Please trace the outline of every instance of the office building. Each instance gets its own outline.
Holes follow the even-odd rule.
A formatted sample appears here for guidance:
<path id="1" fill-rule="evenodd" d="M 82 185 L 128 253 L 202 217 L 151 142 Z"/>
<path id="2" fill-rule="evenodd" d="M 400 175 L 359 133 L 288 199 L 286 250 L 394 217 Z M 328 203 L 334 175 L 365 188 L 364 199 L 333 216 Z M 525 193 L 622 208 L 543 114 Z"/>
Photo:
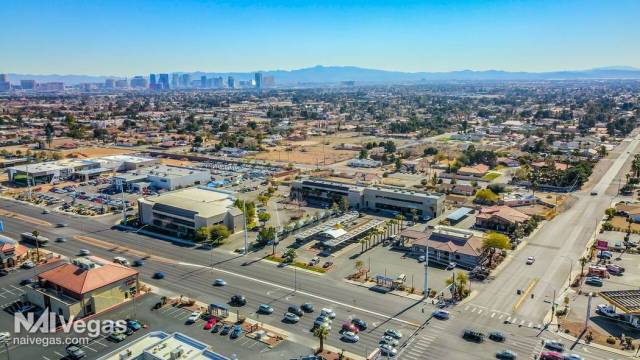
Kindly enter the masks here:
<path id="1" fill-rule="evenodd" d="M 146 79 L 142 76 L 136 76 L 132 78 L 130 82 L 130 86 L 133 88 L 146 88 L 148 87 L 148 83 Z"/>
<path id="2" fill-rule="evenodd" d="M 7 74 L 0 74 L 0 91 L 9 91 L 11 88 L 10 82 L 9 82 Z"/>
<path id="3" fill-rule="evenodd" d="M 150 88 L 155 90 L 157 87 L 157 81 L 156 74 L 150 74 L 149 79 L 149 86 Z"/>
<path id="4" fill-rule="evenodd" d="M 206 76 L 202 75 L 204 76 L 201 76 L 200 81 L 200 87 L 203 88 L 207 88 L 207 80 Z"/>
<path id="5" fill-rule="evenodd" d="M 105 89 L 111 89 L 115 88 L 115 80 L 113 79 L 105 79 L 104 86 Z"/>
<path id="6" fill-rule="evenodd" d="M 255 87 L 257 90 L 261 90 L 262 88 L 263 74 L 259 72 L 258 72 L 254 74 L 255 80 Z"/>
<path id="7" fill-rule="evenodd" d="M 201 186 L 172 191 L 158 195 L 138 199 L 139 220 L 143 223 L 160 229 L 164 232 L 169 232 L 173 235 L 182 238 L 193 238 L 197 229 L 218 224 L 223 224 L 233 232 L 241 230 L 243 226 L 243 213 L 234 204 L 235 198 L 228 192 L 222 191 L 207 187 Z"/>
<path id="8" fill-rule="evenodd" d="M 209 346 L 205 343 L 178 332 L 170 334 L 160 331 L 152 331 L 116 349 L 109 353 L 98 358 L 98 360 L 205 360 L 230 360 L 230 359 L 218 353 L 212 351 Z"/>
<path id="9" fill-rule="evenodd" d="M 128 86 L 128 81 L 125 79 L 115 80 L 115 87 L 119 89 L 127 88 Z"/>
<path id="10" fill-rule="evenodd" d="M 224 88 L 224 81 L 223 77 L 219 76 L 220 77 L 213 78 L 213 88 L 220 89 Z"/>
<path id="11" fill-rule="evenodd" d="M 114 184 L 124 184 L 125 189 L 141 192 L 146 188 L 154 190 L 173 190 L 198 185 L 206 185 L 211 179 L 211 175 L 209 171 L 186 167 L 159 165 L 143 168 L 132 172 L 115 176 L 111 179 Z"/>
<path id="12" fill-rule="evenodd" d="M 293 181 L 291 188 L 291 197 L 298 199 L 304 199 L 312 203 L 320 203 L 324 204 L 339 203 L 342 198 L 346 198 L 350 207 L 357 210 L 364 209 L 386 212 L 390 214 L 402 213 L 409 217 L 415 212 L 423 220 L 431 219 L 441 215 L 444 210 L 444 194 L 432 193 L 393 187 L 377 186 L 359 186 L 345 183 L 315 179 L 303 179 Z"/>
<path id="13" fill-rule="evenodd" d="M 188 88 L 191 87 L 191 79 L 190 74 L 182 74 L 180 78 L 180 86 L 184 88 Z"/>
<path id="14" fill-rule="evenodd" d="M 43 83 L 38 85 L 38 91 L 49 92 L 56 92 L 63 91 L 64 89 L 64 83 L 60 82 L 50 82 L 46 83 Z"/>
<path id="15" fill-rule="evenodd" d="M 165 73 L 166 74 L 159 74 L 158 85 L 159 88 L 163 90 L 167 90 L 170 89 L 169 79 L 169 75 Z"/>
<path id="16" fill-rule="evenodd" d="M 231 76 L 229 76 L 227 82 L 227 87 L 230 89 L 235 89 L 236 86 L 234 78 Z"/>
<path id="17" fill-rule="evenodd" d="M 21 80 L 20 82 L 22 90 L 35 90 L 37 86 L 37 84 L 35 80 Z"/>
<path id="18" fill-rule="evenodd" d="M 172 73 L 171 80 L 171 86 L 173 89 L 177 89 L 179 86 L 179 74 L 177 73 Z"/>
<path id="19" fill-rule="evenodd" d="M 88 256 L 63 263 L 51 269 L 38 274 L 36 283 L 25 287 L 24 299 L 32 304 L 57 314 L 67 320 L 71 317 L 80 318 L 101 313 L 132 299 L 138 291 L 138 271 L 134 269 L 94 256 Z"/>

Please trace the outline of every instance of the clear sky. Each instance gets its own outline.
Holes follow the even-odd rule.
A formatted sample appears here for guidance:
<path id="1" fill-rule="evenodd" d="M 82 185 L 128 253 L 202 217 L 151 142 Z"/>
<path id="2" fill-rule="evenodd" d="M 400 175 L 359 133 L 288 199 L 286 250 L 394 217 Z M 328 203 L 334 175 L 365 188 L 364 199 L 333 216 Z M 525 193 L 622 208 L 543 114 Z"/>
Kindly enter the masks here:
<path id="1" fill-rule="evenodd" d="M 575 69 L 620 65 L 640 67 L 640 0 L 565 0 L 493 1 L 469 0 L 441 1 L 389 0 L 244 1 L 167 0 L 1 0 L 0 9 L 0 72 L 43 74 L 55 73 L 62 74 L 127 75 L 177 71 L 206 71 L 215 72 L 293 69 L 318 65 L 347 65 L 403 71 L 444 71 L 470 69 L 477 70 L 541 71 Z"/>

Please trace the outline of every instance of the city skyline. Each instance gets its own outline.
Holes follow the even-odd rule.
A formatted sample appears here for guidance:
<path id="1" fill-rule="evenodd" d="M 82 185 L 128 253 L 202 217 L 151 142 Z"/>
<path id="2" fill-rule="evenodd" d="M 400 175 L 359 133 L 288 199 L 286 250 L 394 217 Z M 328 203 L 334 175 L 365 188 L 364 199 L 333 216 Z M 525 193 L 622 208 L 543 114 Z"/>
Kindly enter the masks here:
<path id="1" fill-rule="evenodd" d="M 222 2 L 188 1 L 179 3 L 138 1 L 133 4 L 117 1 L 107 3 L 87 2 L 80 4 L 50 4 L 31 1 L 10 1 L 5 4 L 5 29 L 0 36 L 1 71 L 9 73 L 36 74 L 79 74 L 129 77 L 148 73 L 199 72 L 246 72 L 301 69 L 321 64 L 327 66 L 349 66 L 407 72 L 442 72 L 471 69 L 538 72 L 587 69 L 608 66 L 640 66 L 640 49 L 632 45 L 640 35 L 640 28 L 631 25 L 640 7 L 640 2 L 622 1 L 613 4 L 600 1 L 537 2 L 517 1 L 490 2 L 469 0 L 451 4 L 429 1 L 409 1 L 400 6 L 382 1 L 318 2 L 265 1 L 257 5 L 247 1 Z"/>

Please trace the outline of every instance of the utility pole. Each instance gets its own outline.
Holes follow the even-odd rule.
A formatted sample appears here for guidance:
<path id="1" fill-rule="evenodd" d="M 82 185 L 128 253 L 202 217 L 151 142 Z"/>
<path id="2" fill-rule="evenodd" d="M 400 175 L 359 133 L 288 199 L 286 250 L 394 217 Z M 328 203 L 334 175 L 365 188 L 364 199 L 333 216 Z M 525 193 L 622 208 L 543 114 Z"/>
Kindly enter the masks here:
<path id="1" fill-rule="evenodd" d="M 429 294 L 428 269 L 429 263 L 429 252 L 428 239 L 426 242 L 425 255 L 424 276 L 424 298 L 425 302 L 428 300 Z"/>
<path id="2" fill-rule="evenodd" d="M 246 256 L 248 252 L 248 241 L 247 226 L 247 222 L 246 217 L 247 219 L 246 205 L 246 201 L 247 200 L 243 201 L 243 212 L 244 232 L 244 248 L 243 255 Z"/>

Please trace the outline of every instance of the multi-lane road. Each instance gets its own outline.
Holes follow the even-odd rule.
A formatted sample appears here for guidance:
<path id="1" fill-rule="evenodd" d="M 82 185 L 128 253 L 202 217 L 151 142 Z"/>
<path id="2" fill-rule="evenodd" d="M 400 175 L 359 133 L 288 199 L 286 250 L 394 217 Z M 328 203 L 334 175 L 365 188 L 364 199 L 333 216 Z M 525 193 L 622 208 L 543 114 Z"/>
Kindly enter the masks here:
<path id="1" fill-rule="evenodd" d="M 0 200 L 0 209 L 46 221 L 52 224 L 45 226 L 10 217 L 3 217 L 6 234 L 13 237 L 36 228 L 51 240 L 63 235 L 69 240 L 63 243 L 51 242 L 50 249 L 67 256 L 75 256 L 80 248 L 89 249 L 93 254 L 107 258 L 121 255 L 131 259 L 148 258 L 140 269 L 142 279 L 165 292 L 192 297 L 208 303 L 226 303 L 233 294 L 241 294 L 247 297 L 249 304 L 238 310 L 251 317 L 257 317 L 255 311 L 260 303 L 270 304 L 275 309 L 274 316 L 260 316 L 259 320 L 281 328 L 295 341 L 313 346 L 317 341 L 310 332 L 312 317 L 305 317 L 296 325 L 282 323 L 281 316 L 290 304 L 314 303 L 316 308 L 331 307 L 337 314 L 328 344 L 362 356 L 374 350 L 382 332 L 389 327 L 397 328 L 409 336 L 429 318 L 432 308 L 418 301 L 391 295 L 384 295 L 351 285 L 330 276 L 278 267 L 271 263 L 259 260 L 259 255 L 242 256 L 217 250 L 211 251 L 175 244 L 134 233 L 114 230 L 110 224 L 60 213 L 42 214 L 39 208 L 8 200 Z M 589 188 L 574 194 L 577 198 L 572 207 L 545 225 L 511 261 L 494 280 L 474 287 L 480 292 L 469 304 L 456 308 L 450 321 L 445 323 L 429 321 L 414 337 L 405 336 L 410 341 L 402 349 L 401 358 L 411 358 L 422 352 L 435 359 L 469 358 L 463 354 L 484 353 L 490 358 L 495 349 L 466 348 L 468 344 L 460 339 L 460 333 L 465 326 L 484 328 L 505 328 L 513 334 L 514 347 L 530 342 L 523 351 L 535 351 L 535 345 L 541 336 L 533 326 L 541 323 L 554 291 L 559 292 L 564 284 L 572 264 L 576 262 L 594 231 L 595 225 L 616 192 L 617 183 L 640 141 L 634 138 L 624 142 L 607 158 L 596 166 Z M 359 343 L 351 344 L 340 341 L 337 332 L 342 322 L 355 317 L 363 319 L 369 323 L 369 329 L 362 334 Z M 212 280 L 223 277 L 229 285 L 223 287 L 212 287 Z M 153 280 L 152 274 L 162 270 L 166 275 L 165 280 Z M 527 256 L 535 256 L 537 260 L 532 266 L 524 265 Z M 518 320 L 517 324 L 502 324 L 507 317 Z M 524 297 L 516 295 L 518 288 L 527 291 Z M 55 223 L 67 223 L 69 227 L 55 228 Z"/>

